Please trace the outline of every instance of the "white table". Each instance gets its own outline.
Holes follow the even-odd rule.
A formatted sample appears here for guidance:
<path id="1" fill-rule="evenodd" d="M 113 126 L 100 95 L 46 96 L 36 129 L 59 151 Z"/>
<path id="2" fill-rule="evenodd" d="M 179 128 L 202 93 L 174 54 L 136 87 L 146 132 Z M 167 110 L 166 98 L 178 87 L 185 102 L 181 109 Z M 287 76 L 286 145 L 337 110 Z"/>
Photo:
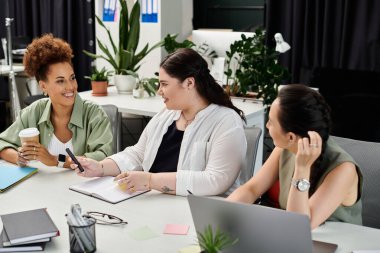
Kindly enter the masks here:
<path id="1" fill-rule="evenodd" d="M 91 91 L 79 92 L 81 98 L 92 101 L 100 105 L 109 104 L 113 104 L 117 106 L 122 113 L 132 114 L 135 115 L 152 117 L 153 116 L 164 108 L 163 99 L 159 96 L 139 98 L 135 98 L 131 95 L 122 94 L 118 94 L 115 86 L 108 87 L 108 96 L 98 97 L 92 96 Z M 262 134 L 259 142 L 255 165 L 255 171 L 261 168 L 263 156 L 263 139 L 265 123 L 265 109 L 262 104 L 250 100 L 232 99 L 233 104 L 244 112 L 247 120 L 247 126 L 256 126 L 262 128 Z"/>
<path id="2" fill-rule="evenodd" d="M 180 249 L 196 243 L 196 234 L 186 197 L 168 195 L 153 191 L 116 204 L 112 204 L 69 190 L 69 186 L 88 179 L 77 176 L 72 170 L 53 167 L 50 168 L 41 168 L 38 173 L 5 192 L 0 194 L 0 215 L 15 212 L 46 207 L 50 215 L 60 231 L 61 235 L 52 239 L 46 246 L 45 252 L 69 252 L 68 227 L 65 216 L 72 204 L 79 203 L 84 211 L 99 211 L 115 215 L 128 221 L 129 224 L 124 226 L 96 225 L 96 234 L 97 252 L 108 253 L 118 252 L 149 253 L 153 252 L 160 253 L 176 252 Z M 339 244 L 337 253 L 347 253 L 353 250 L 360 250 L 380 249 L 380 230 L 343 223 L 330 222 L 312 231 L 313 239 Z M 147 226 L 157 233 L 159 237 L 137 242 L 129 236 L 130 232 L 143 226 Z M 166 224 L 181 224 L 190 226 L 188 235 L 167 235 L 162 233 Z M 0 159 L 0 163 L 7 164 Z"/>
<path id="3" fill-rule="evenodd" d="M 380 229 L 376 229 L 368 227 L 355 225 L 347 223 L 335 222 L 327 222 L 314 230 L 312 233 L 313 240 L 323 241 L 337 244 L 338 246 L 336 253 L 344 253 L 351 252 L 355 250 L 380 250 Z"/>
<path id="4" fill-rule="evenodd" d="M 70 185 L 78 183 L 88 179 L 77 176 L 74 171 L 53 167 L 40 169 L 38 173 L 5 192 L 0 194 L 0 214 L 9 213 L 40 208 L 47 208 L 48 212 L 60 231 L 60 236 L 53 238 L 51 242 L 46 244 L 45 252 L 69 252 L 69 235 L 65 215 L 70 209 L 71 204 L 79 203 L 83 211 L 99 211 L 117 216 L 127 221 L 128 225 L 96 225 L 96 236 L 97 252 L 111 253 L 116 252 L 150 253 L 155 252 L 175 252 L 184 247 L 196 243 L 196 235 L 186 197 L 171 196 L 152 191 L 116 204 L 112 204 L 67 189 Z M 136 241 L 129 236 L 130 232 L 146 225 L 160 236 L 158 237 L 142 241 Z M 165 235 L 163 231 L 166 224 L 179 224 L 190 225 L 189 235 Z M 0 220 L 0 231 L 2 225 Z"/>
<path id="5" fill-rule="evenodd" d="M 3 75 L 8 75 L 10 71 L 10 66 L 6 65 L 0 65 L 0 75 L 5 76 Z M 23 72 L 24 70 L 24 66 L 22 65 L 13 65 L 13 71 L 16 73 Z"/>
<path id="6" fill-rule="evenodd" d="M 16 118 L 18 114 L 21 109 L 21 105 L 20 102 L 18 89 L 16 84 L 15 75 L 16 74 L 24 71 L 24 66 L 22 65 L 13 65 L 13 72 L 14 73 L 10 74 L 10 66 L 6 65 L 0 65 L 0 76 L 4 76 L 9 75 L 9 85 L 11 108 L 11 114 L 13 122 Z"/>

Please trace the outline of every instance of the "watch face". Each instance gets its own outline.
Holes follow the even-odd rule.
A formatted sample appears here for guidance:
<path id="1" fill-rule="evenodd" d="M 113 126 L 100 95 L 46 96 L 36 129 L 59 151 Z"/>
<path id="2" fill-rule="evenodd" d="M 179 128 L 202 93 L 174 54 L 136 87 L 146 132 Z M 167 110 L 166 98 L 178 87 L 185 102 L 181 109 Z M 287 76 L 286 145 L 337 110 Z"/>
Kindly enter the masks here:
<path id="1" fill-rule="evenodd" d="M 310 186 L 310 182 L 308 180 L 304 179 L 301 180 L 300 179 L 297 185 L 298 190 L 303 192 L 308 190 Z"/>
<path id="2" fill-rule="evenodd" d="M 63 162 L 65 162 L 66 156 L 62 154 L 59 154 L 58 159 L 58 161 Z"/>

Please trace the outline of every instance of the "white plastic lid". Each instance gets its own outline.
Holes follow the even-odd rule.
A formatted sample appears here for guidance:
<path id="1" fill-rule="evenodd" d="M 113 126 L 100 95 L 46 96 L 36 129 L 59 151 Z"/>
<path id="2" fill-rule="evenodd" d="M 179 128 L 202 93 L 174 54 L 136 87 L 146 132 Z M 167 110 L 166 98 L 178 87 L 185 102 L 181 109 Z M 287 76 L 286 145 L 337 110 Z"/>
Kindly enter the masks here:
<path id="1" fill-rule="evenodd" d="M 39 130 L 36 128 L 28 128 L 21 130 L 19 133 L 19 137 L 32 137 L 38 135 L 39 135 Z"/>

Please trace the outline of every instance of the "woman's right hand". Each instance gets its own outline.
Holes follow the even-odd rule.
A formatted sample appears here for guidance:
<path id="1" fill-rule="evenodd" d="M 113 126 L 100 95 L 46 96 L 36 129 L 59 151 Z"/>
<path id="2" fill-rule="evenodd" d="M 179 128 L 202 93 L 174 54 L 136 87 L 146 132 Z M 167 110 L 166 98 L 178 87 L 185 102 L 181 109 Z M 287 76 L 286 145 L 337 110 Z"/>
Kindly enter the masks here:
<path id="1" fill-rule="evenodd" d="M 69 166 L 76 171 L 78 175 L 85 177 L 102 177 L 104 174 L 104 170 L 101 165 L 101 163 L 93 159 L 84 157 L 76 157 L 79 163 L 80 163 L 84 170 L 85 171 L 81 172 L 76 164 L 74 163 L 73 163 Z"/>

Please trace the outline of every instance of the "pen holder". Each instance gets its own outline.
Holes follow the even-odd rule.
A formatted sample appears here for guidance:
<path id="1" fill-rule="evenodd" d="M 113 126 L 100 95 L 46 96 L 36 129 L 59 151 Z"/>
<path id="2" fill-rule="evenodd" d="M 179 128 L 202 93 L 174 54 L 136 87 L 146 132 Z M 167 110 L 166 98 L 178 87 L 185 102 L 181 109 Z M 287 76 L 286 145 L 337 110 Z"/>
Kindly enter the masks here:
<path id="1" fill-rule="evenodd" d="M 88 218 L 87 221 L 88 221 L 88 225 L 83 225 L 79 226 L 67 224 L 69 225 L 69 232 L 70 252 L 73 253 L 80 253 L 87 252 L 85 253 L 95 252 L 96 250 L 96 245 L 95 228 L 96 220 L 92 218 Z"/>

